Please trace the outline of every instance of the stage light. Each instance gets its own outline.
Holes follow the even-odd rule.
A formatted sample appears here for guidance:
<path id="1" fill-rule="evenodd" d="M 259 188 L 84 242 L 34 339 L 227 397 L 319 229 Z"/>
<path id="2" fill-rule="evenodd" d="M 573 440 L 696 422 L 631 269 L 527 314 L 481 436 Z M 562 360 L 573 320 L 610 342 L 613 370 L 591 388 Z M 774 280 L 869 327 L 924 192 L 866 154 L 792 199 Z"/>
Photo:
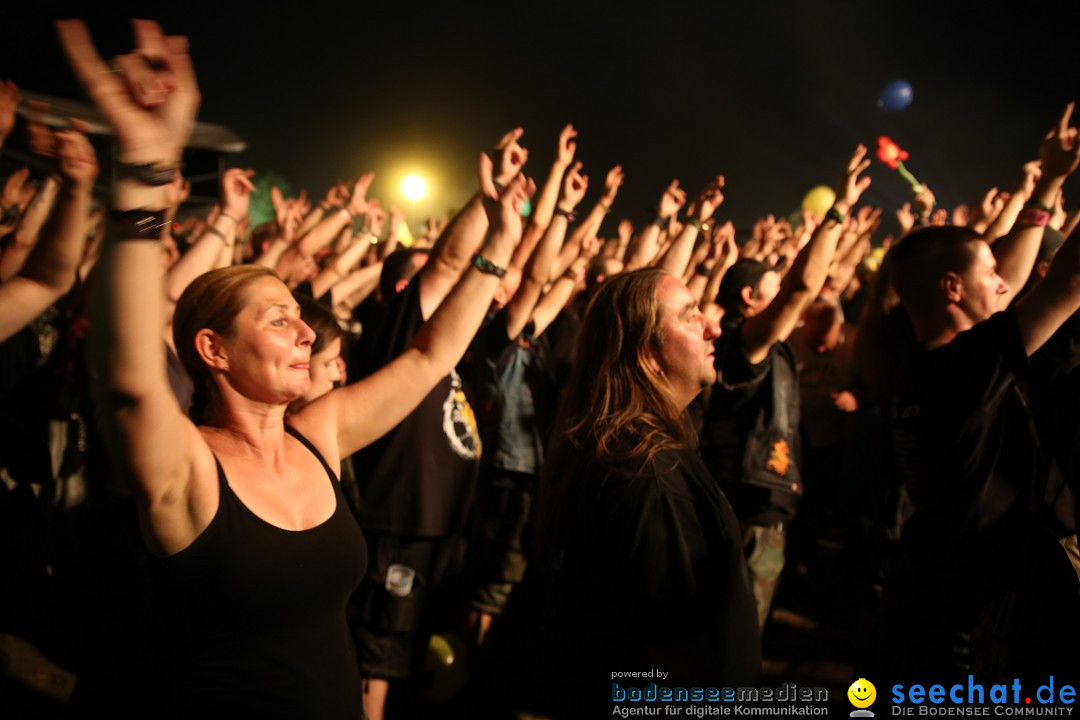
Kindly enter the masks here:
<path id="1" fill-rule="evenodd" d="M 402 194 L 410 201 L 414 202 L 424 197 L 427 192 L 427 184 L 424 179 L 416 175 L 409 175 L 402 180 L 401 189 Z"/>

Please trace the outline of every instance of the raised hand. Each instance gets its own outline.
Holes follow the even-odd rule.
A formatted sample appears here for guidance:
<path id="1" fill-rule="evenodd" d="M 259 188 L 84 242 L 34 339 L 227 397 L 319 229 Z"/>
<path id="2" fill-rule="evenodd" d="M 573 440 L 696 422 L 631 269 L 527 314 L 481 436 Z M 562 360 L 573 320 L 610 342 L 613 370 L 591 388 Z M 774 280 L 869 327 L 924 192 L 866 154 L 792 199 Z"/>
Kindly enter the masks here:
<path id="1" fill-rule="evenodd" d="M 47 158 L 56 158 L 56 139 L 54 134 L 45 123 L 44 119 L 49 109 L 49 104 L 38 101 L 30 101 L 27 103 L 28 113 L 25 125 L 30 149 L 37 155 Z"/>
<path id="2" fill-rule="evenodd" d="M 1035 186 L 1042 175 L 1042 163 L 1038 159 L 1024 164 L 1021 175 L 1017 180 L 1013 190 L 1013 194 L 1022 193 L 1025 199 L 1030 199 L 1034 191 Z"/>
<path id="3" fill-rule="evenodd" d="M 284 228 L 286 223 L 288 208 L 286 201 L 279 187 L 275 186 L 270 187 L 269 193 L 272 206 L 274 210 L 276 222 L 280 228 Z"/>
<path id="4" fill-rule="evenodd" d="M 254 170 L 250 169 L 231 168 L 223 175 L 220 188 L 220 201 L 222 212 L 236 220 L 238 220 L 248 213 L 251 195 L 255 189 L 251 179 L 254 175 Z M 280 191 L 275 186 L 272 190 L 272 197 L 275 190 L 279 199 L 275 203 L 275 211 L 277 215 L 278 205 L 281 201 Z"/>
<path id="5" fill-rule="evenodd" d="M 525 202 L 535 193 L 535 182 L 519 173 L 512 178 L 510 183 L 503 187 L 497 185 L 492 162 L 489 156 L 481 152 L 479 163 L 479 176 L 481 192 L 484 198 L 484 209 L 493 230 L 499 230 L 519 239 L 523 230 L 521 213 Z"/>
<path id="6" fill-rule="evenodd" d="M 924 219 L 928 218 L 933 211 L 936 204 L 936 197 L 927 184 L 923 184 L 919 193 L 915 195 L 914 200 L 915 211 L 919 217 Z"/>
<path id="7" fill-rule="evenodd" d="M 838 184 L 836 195 L 837 199 L 833 206 L 839 206 L 838 209 L 845 212 L 856 204 L 864 191 L 869 187 L 872 179 L 868 176 L 860 178 L 859 175 L 870 166 L 870 161 L 867 157 L 866 146 L 859 144 L 850 157 Z"/>
<path id="8" fill-rule="evenodd" d="M 494 155 L 498 158 L 498 168 L 493 171 L 494 183 L 500 187 L 505 187 L 520 173 L 528 158 L 528 151 L 518 143 L 524 132 L 520 127 L 505 134 L 496 146 Z"/>
<path id="9" fill-rule="evenodd" d="M 55 144 L 58 161 L 58 169 L 64 182 L 89 192 L 97 177 L 99 169 L 95 152 L 85 134 L 90 129 L 84 122 L 72 120 L 72 129 L 55 132 Z"/>
<path id="10" fill-rule="evenodd" d="M 968 225 L 971 219 L 971 215 L 970 208 L 965 204 L 960 204 L 953 208 L 951 218 L 951 222 L 953 225 L 963 227 Z"/>
<path id="11" fill-rule="evenodd" d="M 993 187 L 989 189 L 980 202 L 979 211 L 984 219 L 991 220 L 1000 212 L 1003 203 L 999 204 L 996 202 L 998 197 L 998 187 Z"/>
<path id="12" fill-rule="evenodd" d="M 576 143 L 572 141 L 578 134 L 572 124 L 567 124 L 560 134 L 557 152 L 557 164 L 563 167 L 569 167 L 573 161 L 576 150 Z"/>
<path id="13" fill-rule="evenodd" d="M 597 235 L 591 234 L 584 239 L 581 250 L 581 256 L 590 261 L 598 256 L 604 244 Z"/>
<path id="14" fill-rule="evenodd" d="M 895 211 L 896 218 L 901 228 L 902 235 L 909 233 L 914 226 L 916 218 L 911 206 L 911 202 L 905 202 L 902 206 Z"/>
<path id="15" fill-rule="evenodd" d="M 619 189 L 623 183 L 624 177 L 624 172 L 621 165 L 616 165 L 607 173 L 603 195 L 600 200 L 600 204 L 606 208 L 610 208 L 615 199 Z"/>
<path id="16" fill-rule="evenodd" d="M 1080 130 L 1068 126 L 1074 109 L 1074 103 L 1070 102 L 1066 106 L 1057 123 L 1046 136 L 1039 149 L 1039 158 L 1042 163 L 1042 171 L 1052 178 L 1067 176 L 1077 169 L 1080 164 Z"/>
<path id="17" fill-rule="evenodd" d="M 324 205 L 331 207 L 343 207 L 349 198 L 350 194 L 347 184 L 339 182 L 331 186 L 327 192 L 323 202 Z"/>
<path id="18" fill-rule="evenodd" d="M 686 192 L 679 187 L 679 182 L 676 178 L 665 190 L 658 205 L 658 215 L 662 218 L 667 219 L 676 215 L 686 202 Z"/>
<path id="19" fill-rule="evenodd" d="M 165 165 L 177 163 L 190 136 L 200 101 L 200 96 L 187 48 L 187 38 L 180 36 L 164 36 L 157 23 L 145 20 L 133 20 L 137 48 L 135 52 L 118 60 L 118 73 L 113 72 L 103 61 L 94 46 L 84 23 L 78 20 L 61 20 L 56 22 L 57 31 L 71 67 L 89 95 L 115 132 L 119 148 L 119 158 L 123 163 Z"/>
<path id="20" fill-rule="evenodd" d="M 558 205 L 559 209 L 565 212 L 572 212 L 585 196 L 588 186 L 588 176 L 581 173 L 582 164 L 580 161 L 574 163 L 567 172 L 563 182 L 562 195 Z"/>
<path id="21" fill-rule="evenodd" d="M 719 228 L 718 233 L 722 238 L 723 242 L 723 251 L 721 252 L 720 261 L 726 266 L 732 266 L 739 258 L 739 250 L 735 238 L 736 234 L 734 225 L 730 220 Z"/>
<path id="22" fill-rule="evenodd" d="M 696 218 L 701 223 L 707 222 L 711 218 L 715 211 L 724 202 L 724 196 L 722 192 L 725 183 L 724 176 L 718 175 L 715 179 L 708 184 L 702 191 L 695 204 Z"/>
<path id="23" fill-rule="evenodd" d="M 365 213 L 371 205 L 371 202 L 366 199 L 366 194 L 374 178 L 374 173 L 369 172 L 360 176 L 353 185 L 350 197 L 346 207 L 350 214 L 354 216 Z"/>
<path id="24" fill-rule="evenodd" d="M 367 230 L 376 238 L 381 236 L 387 216 L 386 211 L 382 210 L 378 200 L 371 200 L 365 215 Z"/>
<path id="25" fill-rule="evenodd" d="M 871 234 L 875 231 L 880 224 L 880 220 L 882 213 L 882 209 L 869 206 L 861 206 L 856 214 L 854 230 L 859 236 Z"/>

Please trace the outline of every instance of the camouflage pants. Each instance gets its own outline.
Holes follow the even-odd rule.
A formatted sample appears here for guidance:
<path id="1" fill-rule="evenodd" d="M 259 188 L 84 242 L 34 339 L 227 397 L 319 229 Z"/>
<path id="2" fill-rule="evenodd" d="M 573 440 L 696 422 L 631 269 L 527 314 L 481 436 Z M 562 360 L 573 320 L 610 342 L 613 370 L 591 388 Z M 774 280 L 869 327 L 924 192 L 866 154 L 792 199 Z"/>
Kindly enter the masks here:
<path id="1" fill-rule="evenodd" d="M 778 581 L 785 562 L 785 529 L 783 525 L 767 526 L 753 526 L 744 526 L 743 543 L 752 589 L 756 603 L 760 627 L 763 628 L 768 617 Z"/>

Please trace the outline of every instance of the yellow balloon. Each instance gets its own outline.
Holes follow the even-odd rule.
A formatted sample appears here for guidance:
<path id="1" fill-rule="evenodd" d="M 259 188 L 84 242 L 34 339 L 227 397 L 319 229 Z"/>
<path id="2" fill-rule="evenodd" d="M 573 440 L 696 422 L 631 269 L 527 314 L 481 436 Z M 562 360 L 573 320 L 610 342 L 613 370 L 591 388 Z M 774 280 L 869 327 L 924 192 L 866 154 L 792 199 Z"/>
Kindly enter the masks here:
<path id="1" fill-rule="evenodd" d="M 825 185 L 821 185 L 813 188 L 806 194 L 802 202 L 802 208 L 813 212 L 822 216 L 830 209 L 835 201 L 835 193 L 833 189 Z"/>
<path id="2" fill-rule="evenodd" d="M 451 667 L 455 661 L 455 653 L 453 647 L 443 635 L 435 634 L 430 637 L 427 659 L 430 669 L 434 670 L 439 667 L 446 668 Z"/>
<path id="3" fill-rule="evenodd" d="M 426 668 L 431 674 L 431 680 L 425 692 L 428 701 L 438 704 L 446 703 L 458 695 L 468 683 L 468 647 L 461 637 L 453 633 L 445 633 L 441 635 L 433 635 L 429 644 L 428 657 L 429 664 Z"/>

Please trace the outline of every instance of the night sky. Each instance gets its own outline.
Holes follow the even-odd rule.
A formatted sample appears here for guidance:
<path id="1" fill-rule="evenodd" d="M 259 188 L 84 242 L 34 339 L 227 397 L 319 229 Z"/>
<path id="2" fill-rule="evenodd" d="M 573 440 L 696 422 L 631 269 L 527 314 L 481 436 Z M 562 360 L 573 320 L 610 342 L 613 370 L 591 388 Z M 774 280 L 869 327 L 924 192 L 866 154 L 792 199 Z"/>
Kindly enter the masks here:
<path id="1" fill-rule="evenodd" d="M 200 119 L 228 125 L 248 142 L 249 150 L 229 161 L 277 176 L 320 197 L 328 182 L 370 169 L 378 174 L 373 195 L 405 205 L 396 188 L 405 170 L 417 170 L 432 182 L 431 198 L 414 207 L 412 217 L 461 204 L 475 189 L 475 155 L 515 125 L 524 126 L 530 173 L 542 182 L 551 161 L 558 131 L 568 120 L 579 128 L 579 156 L 592 180 L 591 205 L 610 166 L 622 163 L 627 179 L 603 234 L 611 234 L 618 217 L 646 221 L 664 185 L 676 176 L 693 195 L 716 172 L 727 176 L 727 201 L 718 214 L 745 228 L 766 211 L 788 215 L 812 185 L 831 184 L 852 146 L 887 133 L 912 154 L 908 169 L 934 189 L 941 206 L 973 202 L 992 185 L 1009 186 L 1068 100 L 1080 98 L 1079 2 L 1024 3 L 1005 13 L 988 4 L 960 7 L 950 3 L 717 3 L 701 4 L 656 3 L 652 15 L 633 14 L 625 4 L 590 7 L 552 3 L 484 13 L 446 3 L 433 10 L 397 2 L 385 7 L 311 3 L 193 6 L 167 13 L 137 12 L 161 21 L 166 32 L 188 34 L 203 96 Z M 0 72 L 29 90 L 70 97 L 81 96 L 59 53 L 47 18 L 86 15 L 85 6 L 56 4 L 1 28 Z M 87 20 L 107 57 L 130 48 L 126 11 Z M 866 200 L 891 210 L 905 200 L 906 185 L 877 162 Z M 900 77 L 914 85 L 915 102 L 901 113 L 883 114 L 874 104 L 883 86 Z M 1080 188 L 1075 182 L 1065 188 L 1076 206 Z"/>

